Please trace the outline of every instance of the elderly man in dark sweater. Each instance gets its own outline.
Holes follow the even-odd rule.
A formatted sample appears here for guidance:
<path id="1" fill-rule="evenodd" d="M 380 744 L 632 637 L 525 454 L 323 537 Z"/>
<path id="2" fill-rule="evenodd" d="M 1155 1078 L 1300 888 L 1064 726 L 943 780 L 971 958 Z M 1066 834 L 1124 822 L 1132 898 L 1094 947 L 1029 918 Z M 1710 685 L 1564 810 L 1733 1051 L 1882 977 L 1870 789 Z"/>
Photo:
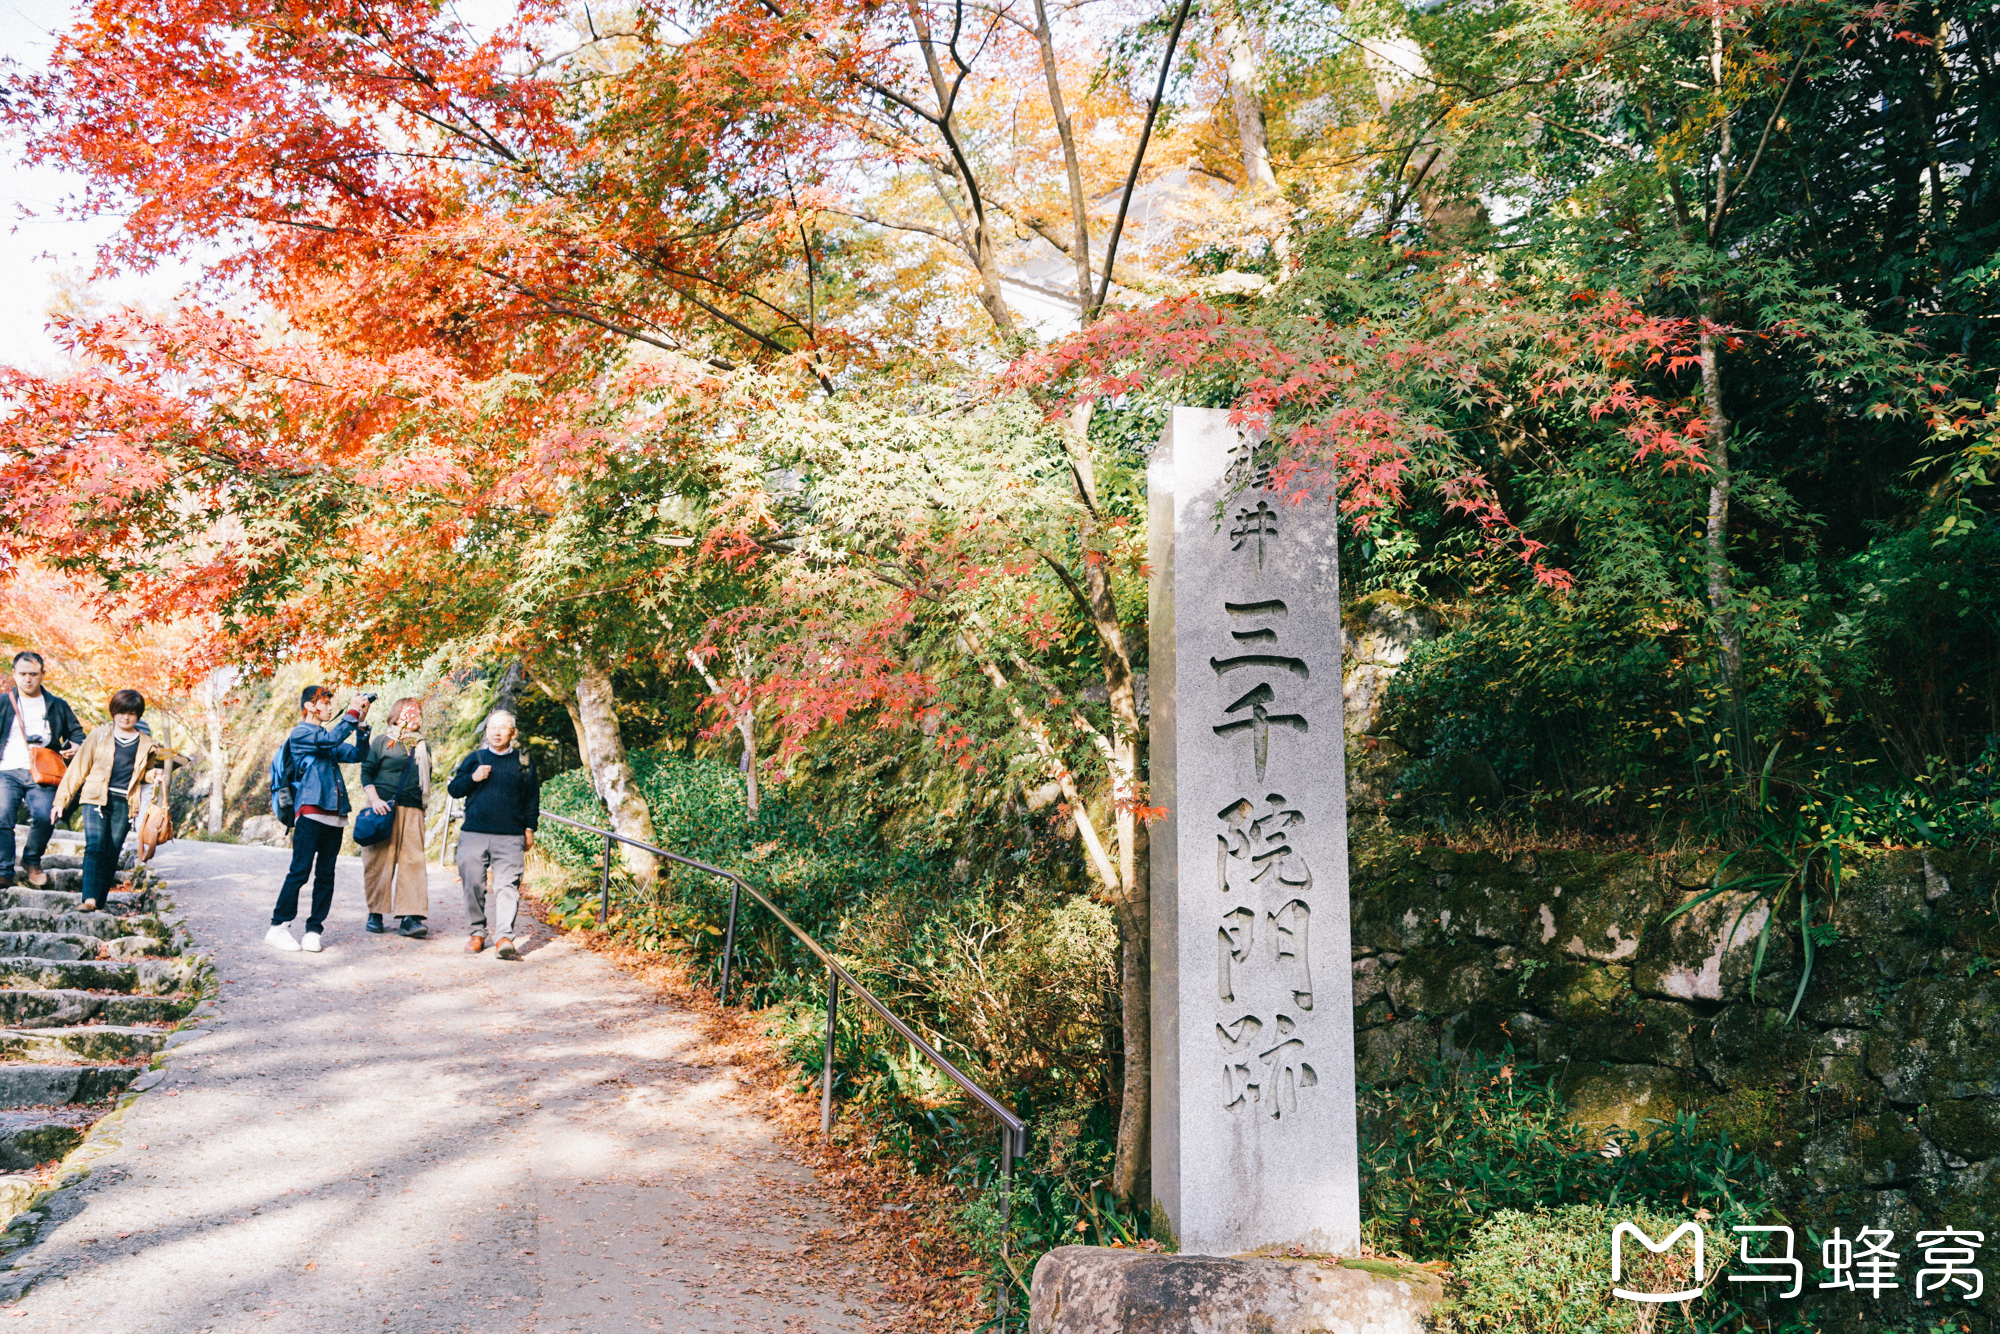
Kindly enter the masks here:
<path id="1" fill-rule="evenodd" d="M 493 931 L 498 957 L 511 961 L 520 958 L 514 939 L 526 853 L 532 846 L 539 819 L 539 782 L 526 753 L 516 747 L 516 720 L 511 713 L 495 710 L 486 721 L 484 745 L 463 758 L 448 786 L 449 795 L 467 801 L 455 862 L 461 876 L 470 936 L 465 951 L 476 954 L 484 949 L 488 936 L 488 878 L 491 874 Z"/>

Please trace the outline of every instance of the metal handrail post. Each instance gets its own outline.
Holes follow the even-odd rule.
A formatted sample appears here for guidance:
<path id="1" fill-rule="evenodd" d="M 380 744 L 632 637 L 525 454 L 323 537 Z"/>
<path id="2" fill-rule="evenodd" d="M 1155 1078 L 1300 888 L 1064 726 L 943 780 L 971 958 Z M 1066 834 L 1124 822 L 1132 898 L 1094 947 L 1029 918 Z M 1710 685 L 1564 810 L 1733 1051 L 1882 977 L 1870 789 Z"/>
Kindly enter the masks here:
<path id="1" fill-rule="evenodd" d="M 600 929 L 605 929 L 608 924 L 608 912 L 612 854 L 613 846 L 611 837 L 607 835 L 604 848 L 601 885 L 600 914 Z"/>
<path id="2" fill-rule="evenodd" d="M 822 1136 L 830 1139 L 833 1120 L 833 1095 L 835 1060 L 835 1043 L 839 988 L 839 977 L 829 968 L 826 1016 L 826 1031 L 822 1083 Z"/>
<path id="3" fill-rule="evenodd" d="M 729 914 L 725 936 L 722 964 L 720 994 L 720 1003 L 726 1007 L 728 1003 L 733 955 L 733 945 L 737 922 L 741 889 L 732 879 Z"/>
<path id="4" fill-rule="evenodd" d="M 1011 1282 L 1013 1273 L 1010 1262 L 1011 1190 L 1013 1179 L 1016 1141 L 1013 1129 L 1003 1122 L 1000 1124 L 1001 1158 L 1000 1162 L 1002 1195 L 1000 1209 L 1002 1222 L 1001 1253 L 1003 1264 L 997 1308 L 999 1327 L 1003 1334 L 1006 1330 L 1011 1307 Z"/>

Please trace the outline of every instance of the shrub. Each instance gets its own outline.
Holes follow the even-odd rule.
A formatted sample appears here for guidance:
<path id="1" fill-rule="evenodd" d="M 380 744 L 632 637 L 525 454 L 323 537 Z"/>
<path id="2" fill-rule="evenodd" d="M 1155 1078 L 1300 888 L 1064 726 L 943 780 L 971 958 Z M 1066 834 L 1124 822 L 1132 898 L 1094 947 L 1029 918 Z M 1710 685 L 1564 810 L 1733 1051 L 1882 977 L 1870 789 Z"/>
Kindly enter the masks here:
<path id="1" fill-rule="evenodd" d="M 1609 1208 L 1661 1208 L 1683 1218 L 1704 1207 L 1722 1223 L 1752 1221 L 1770 1194 L 1770 1169 L 1759 1157 L 1734 1149 L 1723 1135 L 1709 1132 L 1694 1113 L 1660 1124 L 1644 1140 L 1621 1141 L 1608 1156 L 1603 1141 L 1574 1123 L 1556 1088 L 1556 1076 L 1530 1063 L 1473 1055 L 1462 1064 L 1440 1059 L 1419 1070 L 1417 1079 L 1392 1089 L 1363 1090 L 1359 1105 L 1363 1151 L 1363 1229 L 1370 1245 L 1420 1260 L 1449 1259 L 1465 1247 L 1480 1223 L 1503 1211 L 1532 1211 L 1565 1201 Z"/>
<path id="2" fill-rule="evenodd" d="M 948 868 L 921 849 L 886 849 L 870 830 L 832 824 L 782 799 L 767 800 L 755 822 L 748 820 L 742 779 L 734 768 L 716 760 L 637 750 L 630 756 L 636 779 L 651 811 L 658 845 L 745 876 L 819 941 L 834 941 L 844 915 L 884 889 L 935 886 L 948 877 Z M 684 954 L 695 976 L 718 980 L 729 898 L 727 881 L 683 868 L 669 869 L 645 896 L 614 870 L 614 903 L 624 935 L 642 948 L 672 948 Z M 746 899 L 740 919 L 733 970 L 734 996 L 756 1006 L 815 996 L 823 979 L 817 962 L 769 915 Z M 595 871 L 602 853 L 602 839 L 549 822 L 537 846 L 564 875 L 565 888 L 553 905 L 559 917 L 579 925 L 596 917 Z M 605 819 L 582 769 L 551 778 L 542 789 L 545 810 L 598 825 Z"/>
<path id="3" fill-rule="evenodd" d="M 1454 1293 L 1433 1312 L 1434 1328 L 1441 1334 L 1636 1334 L 1651 1331 L 1666 1305 L 1627 1302 L 1611 1295 L 1611 1228 L 1629 1219 L 1653 1238 L 1662 1239 L 1688 1219 L 1683 1214 L 1634 1213 L 1581 1203 L 1546 1212 L 1501 1211 L 1479 1225 L 1455 1267 Z M 1621 1248 L 1621 1287 L 1650 1292 L 1680 1291 L 1712 1284 L 1734 1257 L 1733 1235 L 1725 1230 L 1705 1228 L 1705 1282 L 1695 1281 L 1691 1247 L 1685 1240 L 1661 1255 L 1629 1242 Z M 1706 1296 L 1686 1304 L 1689 1309 L 1707 1302 Z"/>

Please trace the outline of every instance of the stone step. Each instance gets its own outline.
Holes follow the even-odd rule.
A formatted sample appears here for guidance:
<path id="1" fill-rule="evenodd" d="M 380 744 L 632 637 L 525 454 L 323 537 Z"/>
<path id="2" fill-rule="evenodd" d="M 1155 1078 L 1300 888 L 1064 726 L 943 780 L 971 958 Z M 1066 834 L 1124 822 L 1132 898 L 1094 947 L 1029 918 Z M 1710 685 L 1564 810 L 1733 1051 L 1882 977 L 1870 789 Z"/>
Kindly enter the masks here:
<path id="1" fill-rule="evenodd" d="M 19 909 L 58 913 L 76 911 L 81 907 L 81 893 L 62 890 L 13 888 L 0 890 L 0 911 Z M 109 896 L 108 911 L 114 915 L 121 915 L 151 911 L 153 895 L 147 890 L 137 893 L 113 891 Z"/>
<path id="2" fill-rule="evenodd" d="M 0 988 L 45 990 L 49 989 L 103 991 L 157 995 L 177 992 L 182 988 L 187 970 L 180 961 L 144 959 L 133 961 L 65 960 L 16 956 L 0 958 Z"/>
<path id="3" fill-rule="evenodd" d="M 22 908 L 0 908 L 0 932 L 19 933 L 47 933 L 111 940 L 134 933 L 147 934 L 164 941 L 171 938 L 171 928 L 151 916 L 117 916 L 101 913 L 84 913 Z"/>
<path id="4" fill-rule="evenodd" d="M 93 1020 L 114 1026 L 170 1023 L 186 1015 L 199 1000 L 191 995 L 110 995 L 79 990 L 47 989 L 0 989 L 0 1026 L 9 1029 L 47 1029 L 81 1025 Z"/>
<path id="5" fill-rule="evenodd" d="M 165 1029 L 115 1025 L 92 1025 L 67 1028 L 0 1030 L 0 1060 L 46 1063 L 121 1062 L 149 1057 L 163 1048 L 169 1033 Z"/>
<path id="6" fill-rule="evenodd" d="M 199 1003 L 199 996 L 194 994 L 160 994 L 156 995 L 105 995 L 95 1017 L 102 1023 L 112 1025 L 168 1024 L 183 1018 Z M 33 1027 L 38 1025 L 16 1025 L 22 1027 Z"/>
<path id="7" fill-rule="evenodd" d="M 0 956 L 23 956 L 63 960 L 92 959 L 98 957 L 102 943 L 99 937 L 45 932 L 0 932 Z"/>
<path id="8" fill-rule="evenodd" d="M 0 1112 L 0 1171 L 14 1172 L 31 1170 L 41 1164 L 64 1157 L 81 1142 L 95 1115 L 80 1108 L 65 1107 L 44 1110 Z"/>
<path id="9" fill-rule="evenodd" d="M 169 943 L 149 935 L 129 935 L 102 941 L 103 957 L 113 959 L 162 958 L 173 957 L 176 952 Z"/>
<path id="10" fill-rule="evenodd" d="M 16 1108 L 102 1101 L 121 1092 L 144 1070 L 138 1065 L 115 1066 L 10 1064 L 0 1066 L 0 1108 Z"/>
<path id="11" fill-rule="evenodd" d="M 47 873 L 49 883 L 39 888 L 80 895 L 82 887 L 81 869 L 61 866 L 56 863 L 78 860 L 67 858 L 59 859 L 45 858 L 43 868 Z M 118 871 L 114 877 L 114 893 L 129 887 L 131 871 Z M 38 888 L 29 885 L 21 878 L 18 888 Z"/>
<path id="12" fill-rule="evenodd" d="M 57 870 L 80 871 L 82 862 L 81 854 L 67 854 L 54 852 L 52 844 L 51 850 L 44 855 L 41 865 L 44 870 L 52 872 Z"/>

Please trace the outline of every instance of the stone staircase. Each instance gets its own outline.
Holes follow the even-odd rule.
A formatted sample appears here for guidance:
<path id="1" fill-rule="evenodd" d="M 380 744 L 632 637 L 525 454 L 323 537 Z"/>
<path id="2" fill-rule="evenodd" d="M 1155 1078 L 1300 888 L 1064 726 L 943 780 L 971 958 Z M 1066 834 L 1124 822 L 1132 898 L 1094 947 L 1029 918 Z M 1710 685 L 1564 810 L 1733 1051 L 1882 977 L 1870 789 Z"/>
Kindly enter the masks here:
<path id="1" fill-rule="evenodd" d="M 157 886 L 145 871 L 120 871 L 123 890 L 112 892 L 106 911 L 80 913 L 81 844 L 58 833 L 42 863 L 50 882 L 45 888 L 0 889 L 0 1174 L 35 1174 L 78 1147 L 93 1122 L 117 1108 L 120 1096 L 150 1069 L 174 1026 L 197 1005 L 204 960 L 185 954 L 186 936 L 161 918 Z M 32 1194 L 32 1180 L 0 1176 L 0 1195 Z"/>

